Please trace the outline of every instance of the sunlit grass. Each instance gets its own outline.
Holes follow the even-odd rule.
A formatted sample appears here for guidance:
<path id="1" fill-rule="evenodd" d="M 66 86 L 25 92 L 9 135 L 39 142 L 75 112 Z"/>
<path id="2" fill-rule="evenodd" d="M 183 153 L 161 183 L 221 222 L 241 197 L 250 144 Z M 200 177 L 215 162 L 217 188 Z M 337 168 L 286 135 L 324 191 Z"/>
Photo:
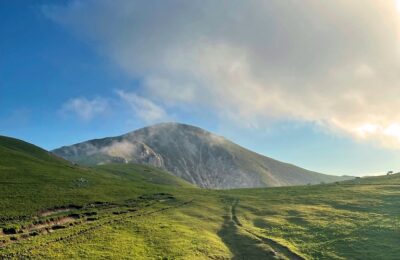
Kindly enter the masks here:
<path id="1" fill-rule="evenodd" d="M 199 189 L 165 172 L 151 167 L 136 165 L 107 165 L 89 169 L 76 166 L 55 158 L 43 151 L 25 144 L 6 139 L 6 145 L 0 145 L 0 181 L 1 195 L 0 206 L 1 228 L 10 228 L 23 232 L 12 235 L 0 234 L 0 242 L 5 241 L 0 249 L 0 255 L 19 258 L 23 257 L 68 259 L 77 258 L 97 259 L 101 258 L 162 259 L 218 259 L 250 257 L 261 258 L 285 257 L 285 250 L 309 259 L 396 259 L 400 253 L 400 175 L 394 175 L 376 178 L 369 178 L 335 184 L 311 186 L 255 189 L 224 190 L 220 191 Z M 60 218 L 71 214 L 81 214 L 72 226 L 30 237 L 26 228 L 40 220 L 45 221 Z M 41 217 L 39 213 L 50 208 L 72 205 L 88 207 Z M 110 207 L 86 206 L 96 202 L 110 203 Z M 85 212 L 97 212 L 92 220 L 83 217 Z M 12 241 L 12 236 L 19 240 Z M 272 239 L 277 246 L 267 239 Z"/>

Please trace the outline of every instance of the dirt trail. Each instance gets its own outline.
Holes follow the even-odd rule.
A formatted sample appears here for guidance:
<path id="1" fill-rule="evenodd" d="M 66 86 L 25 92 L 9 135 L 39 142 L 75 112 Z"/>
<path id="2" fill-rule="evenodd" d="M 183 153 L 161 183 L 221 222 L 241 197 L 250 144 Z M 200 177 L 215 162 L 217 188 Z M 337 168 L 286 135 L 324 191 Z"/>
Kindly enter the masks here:
<path id="1" fill-rule="evenodd" d="M 235 199 L 230 207 L 230 221 L 234 226 L 229 227 L 233 230 L 237 232 L 233 235 L 238 236 L 238 230 L 242 230 L 258 239 L 268 246 L 272 251 L 265 255 L 262 259 L 277 259 L 284 258 L 296 260 L 305 260 L 303 257 L 290 250 L 289 248 L 283 245 L 272 239 L 261 236 L 246 228 L 241 224 L 236 214 L 236 209 L 239 203 L 239 199 Z M 235 256 L 234 259 L 238 259 L 247 255 L 242 252 L 238 253 L 239 252 L 234 252 Z M 243 237 L 239 241 L 243 241 Z M 260 250 L 257 247 L 256 250 Z M 252 249 L 252 253 L 255 251 Z M 249 249 L 247 247 L 245 250 Z M 236 247 L 237 245 L 233 245 Z M 232 245 L 231 248 L 232 249 Z"/>
<path id="2" fill-rule="evenodd" d="M 63 217 L 59 219 L 58 220 L 46 222 L 42 224 L 38 224 L 30 226 L 27 230 L 28 231 L 36 230 L 40 230 L 46 228 L 50 228 L 56 225 L 61 225 L 76 221 L 75 220 L 75 218 L 69 217 Z"/>
<path id="3" fill-rule="evenodd" d="M 62 208 L 64 209 L 60 209 L 48 210 L 44 211 L 39 214 L 39 216 L 44 217 L 60 213 L 63 213 L 68 212 L 74 209 L 70 208 Z"/>

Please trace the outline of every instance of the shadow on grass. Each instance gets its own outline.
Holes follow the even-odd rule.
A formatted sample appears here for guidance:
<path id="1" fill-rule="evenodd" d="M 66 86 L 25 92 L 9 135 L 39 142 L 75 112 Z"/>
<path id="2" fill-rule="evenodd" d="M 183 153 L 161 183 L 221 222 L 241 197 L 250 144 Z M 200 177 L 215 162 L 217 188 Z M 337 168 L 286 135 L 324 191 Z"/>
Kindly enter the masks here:
<path id="1" fill-rule="evenodd" d="M 225 216 L 223 226 L 218 234 L 226 245 L 234 255 L 232 259 L 236 260 L 243 259 L 276 259 L 275 253 L 272 249 L 268 249 L 264 243 L 257 239 L 246 235 L 240 234 L 237 226 L 230 216 Z"/>

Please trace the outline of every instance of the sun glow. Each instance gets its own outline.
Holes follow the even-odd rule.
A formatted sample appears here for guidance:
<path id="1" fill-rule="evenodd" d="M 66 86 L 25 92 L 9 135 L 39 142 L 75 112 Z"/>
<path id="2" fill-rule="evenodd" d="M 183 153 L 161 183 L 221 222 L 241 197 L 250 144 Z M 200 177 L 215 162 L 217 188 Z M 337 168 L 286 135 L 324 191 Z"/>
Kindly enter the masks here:
<path id="1" fill-rule="evenodd" d="M 384 129 L 384 134 L 391 137 L 398 138 L 396 139 L 400 140 L 400 124 L 393 124 Z"/>
<path id="2" fill-rule="evenodd" d="M 366 135 L 374 134 L 378 132 L 380 127 L 379 126 L 374 124 L 367 123 L 357 128 L 356 132 L 357 132 L 359 136 L 364 137 L 368 136 Z"/>
<path id="3" fill-rule="evenodd" d="M 377 124 L 365 123 L 354 129 L 355 135 L 359 138 L 366 138 L 375 137 L 388 147 L 399 147 L 400 143 L 400 123 L 393 123 L 385 126 Z"/>

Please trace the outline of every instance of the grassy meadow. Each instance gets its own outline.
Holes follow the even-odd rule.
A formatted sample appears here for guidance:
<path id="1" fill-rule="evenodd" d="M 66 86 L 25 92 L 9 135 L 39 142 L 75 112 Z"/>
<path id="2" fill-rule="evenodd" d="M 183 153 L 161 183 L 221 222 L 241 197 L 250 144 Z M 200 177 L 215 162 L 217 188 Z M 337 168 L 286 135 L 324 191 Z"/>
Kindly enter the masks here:
<path id="1" fill-rule="evenodd" d="M 200 189 L 159 169 L 141 165 L 106 165 L 90 168 L 81 167 L 60 159 L 39 148 L 15 139 L 0 137 L 0 258 L 8 259 L 35 258 L 47 258 L 68 259 L 75 258 L 98 259 L 110 258 L 123 259 L 398 259 L 400 250 L 400 175 L 365 178 L 332 184 L 275 188 L 226 190 L 210 190 Z"/>

